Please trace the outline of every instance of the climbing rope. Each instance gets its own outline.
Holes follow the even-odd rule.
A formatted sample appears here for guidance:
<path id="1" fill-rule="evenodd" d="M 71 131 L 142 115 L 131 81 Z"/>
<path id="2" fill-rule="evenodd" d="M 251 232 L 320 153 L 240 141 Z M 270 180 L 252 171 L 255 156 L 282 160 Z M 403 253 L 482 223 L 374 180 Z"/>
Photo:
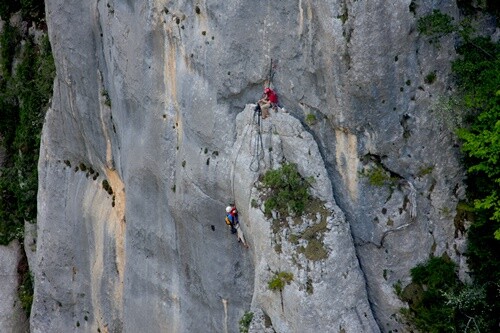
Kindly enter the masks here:
<path id="1" fill-rule="evenodd" d="M 261 110 L 259 109 L 254 113 L 253 120 L 253 127 L 256 131 L 256 135 L 252 135 L 251 141 L 249 142 L 253 145 L 253 149 L 251 148 L 253 155 L 249 168 L 253 172 L 258 172 L 261 166 L 261 162 L 264 163 L 263 167 L 265 167 L 264 154 L 264 149 L 262 137 L 261 111 Z"/>
<path id="2" fill-rule="evenodd" d="M 264 145 L 262 137 L 262 122 L 261 124 L 262 117 L 260 108 L 254 112 L 252 123 L 252 133 L 250 143 L 250 149 L 252 152 L 252 159 L 249 168 L 252 172 L 258 172 L 263 167 L 265 167 L 265 158 Z M 234 169 L 243 144 L 243 139 L 232 165 L 232 195 L 235 199 L 235 173 Z M 268 78 L 268 85 L 271 87 L 277 65 L 271 57 Z M 272 134 L 270 137 L 269 152 L 271 169 L 273 164 L 272 147 Z M 276 131 L 275 125 L 271 125 L 270 130 Z M 245 134 L 242 136 L 246 136 L 246 132 Z M 247 132 L 248 130 L 250 127 L 247 128 Z"/>

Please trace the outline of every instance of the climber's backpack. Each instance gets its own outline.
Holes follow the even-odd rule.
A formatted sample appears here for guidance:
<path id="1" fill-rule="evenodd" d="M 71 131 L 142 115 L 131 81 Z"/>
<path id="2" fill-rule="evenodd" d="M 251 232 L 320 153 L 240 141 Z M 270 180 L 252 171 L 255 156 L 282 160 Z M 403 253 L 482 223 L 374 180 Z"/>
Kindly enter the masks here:
<path id="1" fill-rule="evenodd" d="M 231 225 L 231 222 L 229 218 L 228 217 L 227 215 L 225 218 L 225 221 L 227 225 Z"/>

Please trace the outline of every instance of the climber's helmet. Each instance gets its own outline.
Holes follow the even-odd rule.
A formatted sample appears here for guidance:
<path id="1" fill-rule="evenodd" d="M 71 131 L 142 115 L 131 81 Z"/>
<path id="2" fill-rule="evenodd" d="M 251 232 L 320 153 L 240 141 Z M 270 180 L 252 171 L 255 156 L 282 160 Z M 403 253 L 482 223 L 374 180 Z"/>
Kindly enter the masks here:
<path id="1" fill-rule="evenodd" d="M 227 206 L 226 208 L 226 212 L 229 213 L 231 212 L 232 208 L 231 206 Z"/>

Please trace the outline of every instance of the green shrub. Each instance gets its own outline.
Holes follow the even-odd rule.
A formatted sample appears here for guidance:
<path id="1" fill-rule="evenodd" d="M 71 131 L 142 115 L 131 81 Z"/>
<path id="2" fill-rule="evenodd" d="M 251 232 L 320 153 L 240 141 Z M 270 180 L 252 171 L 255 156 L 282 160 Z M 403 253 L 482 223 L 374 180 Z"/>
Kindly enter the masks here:
<path id="1" fill-rule="evenodd" d="M 36 200 L 38 185 L 37 165 L 38 161 L 41 131 L 45 110 L 52 92 L 52 84 L 55 73 L 55 69 L 48 39 L 43 38 L 41 45 L 35 45 L 31 39 L 26 39 L 20 54 L 20 58 L 16 66 L 12 76 L 4 76 L 0 81 L 0 132 L 3 136 L 2 145 L 6 151 L 6 161 L 1 170 L 0 181 L 0 244 L 6 244 L 15 238 L 22 239 L 22 232 L 24 221 L 34 221 L 36 217 Z M 3 65 L 6 59 L 1 58 Z"/>
<path id="2" fill-rule="evenodd" d="M 470 187 L 468 192 L 477 212 L 484 213 L 492 222 L 496 226 L 496 230 L 500 230 L 500 142 L 500 123 L 497 119 L 500 119 L 500 44 L 493 44 L 485 38 L 477 38 L 469 44 L 465 44 L 457 50 L 461 58 L 454 62 L 452 68 L 457 77 L 468 108 L 471 112 L 467 120 L 467 126 L 458 130 L 458 135 L 463 141 L 462 150 L 466 155 L 465 162 L 468 170 Z M 500 231 L 498 231 L 498 235 L 500 240 Z"/>
<path id="3" fill-rule="evenodd" d="M 425 263 L 419 265 L 411 270 L 412 281 L 399 295 L 404 301 L 408 302 L 409 308 L 401 311 L 404 316 L 422 332 L 466 332 L 467 328 L 481 332 L 488 331 L 495 326 L 495 312 L 488 308 L 485 287 L 478 284 L 464 284 L 460 282 L 455 271 L 457 266 L 447 257 L 433 257 Z"/>
<path id="4" fill-rule="evenodd" d="M 307 259 L 315 261 L 326 259 L 328 256 L 328 252 L 324 246 L 324 244 L 320 241 L 316 239 L 311 239 L 313 240 L 310 240 L 305 248 L 305 252 L 304 253 Z"/>
<path id="5" fill-rule="evenodd" d="M 429 85 L 434 83 L 437 77 L 436 72 L 434 71 L 427 74 L 424 79 L 424 82 Z"/>
<path id="6" fill-rule="evenodd" d="M 455 30 L 452 17 L 446 14 L 441 13 L 439 10 L 434 10 L 432 14 L 427 15 L 420 18 L 417 23 L 417 30 L 422 34 L 428 36 L 433 36 L 440 37 L 452 32 Z"/>
<path id="7" fill-rule="evenodd" d="M 45 16 L 44 9 L 44 0 L 20 0 L 21 6 L 21 12 L 24 19 L 30 18 L 31 19 L 38 20 L 44 17 Z"/>
<path id="8" fill-rule="evenodd" d="M 279 291 L 281 292 L 285 286 L 290 284 L 293 281 L 294 277 L 292 273 L 284 271 L 279 272 L 275 273 L 274 277 L 269 281 L 268 282 L 268 288 L 273 291 Z"/>
<path id="9" fill-rule="evenodd" d="M 253 312 L 250 312 L 246 311 L 240 320 L 239 323 L 239 327 L 240 333 L 248 333 L 251 321 L 252 321 L 254 314 Z"/>
<path id="10" fill-rule="evenodd" d="M 305 120 L 306 124 L 310 126 L 314 125 L 316 123 L 317 119 L 315 115 L 310 113 L 306 115 Z"/>
<path id="11" fill-rule="evenodd" d="M 282 216 L 287 216 L 291 212 L 296 215 L 301 215 L 310 199 L 309 190 L 311 180 L 306 180 L 298 173 L 296 164 L 286 163 L 279 169 L 267 171 L 262 178 L 263 187 L 270 189 L 271 193 L 265 200 L 264 205 L 265 213 L 269 216 L 272 210 L 278 210 Z"/>
<path id="12" fill-rule="evenodd" d="M 11 75 L 13 59 L 17 48 L 20 41 L 20 36 L 17 28 L 11 26 L 8 19 L 4 24 L 2 32 L 0 35 L 0 59 L 1 73 L 3 77 L 8 79 Z"/>
<path id="13" fill-rule="evenodd" d="M 391 185 L 393 180 L 392 179 L 390 175 L 380 166 L 375 166 L 377 167 L 372 168 L 367 171 L 363 172 L 361 175 L 367 178 L 370 185 L 380 187 L 386 185 Z"/>
<path id="14" fill-rule="evenodd" d="M 427 175 L 431 174 L 434 169 L 434 166 L 430 165 L 432 166 L 423 167 L 419 168 L 418 172 L 417 173 L 417 177 L 423 177 Z"/>

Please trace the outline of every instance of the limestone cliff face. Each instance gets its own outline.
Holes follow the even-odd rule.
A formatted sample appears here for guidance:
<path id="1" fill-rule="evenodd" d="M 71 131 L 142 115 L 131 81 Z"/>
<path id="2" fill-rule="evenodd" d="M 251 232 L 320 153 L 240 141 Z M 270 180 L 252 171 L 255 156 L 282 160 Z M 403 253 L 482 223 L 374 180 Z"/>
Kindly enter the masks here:
<path id="1" fill-rule="evenodd" d="M 453 222 L 456 204 L 463 194 L 456 147 L 435 112 L 449 84 L 450 39 L 443 38 L 439 49 L 417 35 L 416 18 L 434 9 L 435 1 L 420 1 L 415 11 L 408 1 L 226 1 L 76 1 L 46 0 L 47 21 L 57 69 L 53 100 L 44 125 L 39 166 L 39 209 L 35 266 L 35 297 L 31 321 L 32 332 L 64 332 L 76 330 L 110 332 L 236 332 L 241 314 L 250 309 L 261 316 L 251 328 L 256 331 L 297 332 L 374 332 L 404 329 L 396 313 L 403 305 L 394 293 L 393 284 L 409 282 L 409 269 L 432 255 L 447 254 L 457 261 L 461 261 L 461 240 Z M 251 201 L 259 198 L 255 184 L 259 174 L 280 164 L 284 158 L 297 164 L 302 174 L 319 178 L 313 192 L 325 205 L 301 224 L 273 234 L 272 224 Z M 265 162 L 256 172 L 252 165 L 252 104 L 259 98 L 268 75 L 271 58 L 275 66 L 273 84 L 289 114 L 273 114 L 263 126 Z M 325 220 L 327 227 L 322 239 L 329 256 L 314 262 L 299 254 L 290 234 Z M 234 200 L 240 209 L 249 250 L 242 248 L 223 224 L 224 206 Z M 295 279 L 281 294 L 267 290 L 267 281 L 275 271 L 293 271 Z M 457 16 L 456 5 L 445 2 L 437 8 Z M 431 84 L 425 82 L 425 76 L 434 72 L 437 79 Z M 307 114 L 314 114 L 315 121 L 305 122 Z M 372 175 L 376 173 L 383 182 L 373 182 Z"/>

